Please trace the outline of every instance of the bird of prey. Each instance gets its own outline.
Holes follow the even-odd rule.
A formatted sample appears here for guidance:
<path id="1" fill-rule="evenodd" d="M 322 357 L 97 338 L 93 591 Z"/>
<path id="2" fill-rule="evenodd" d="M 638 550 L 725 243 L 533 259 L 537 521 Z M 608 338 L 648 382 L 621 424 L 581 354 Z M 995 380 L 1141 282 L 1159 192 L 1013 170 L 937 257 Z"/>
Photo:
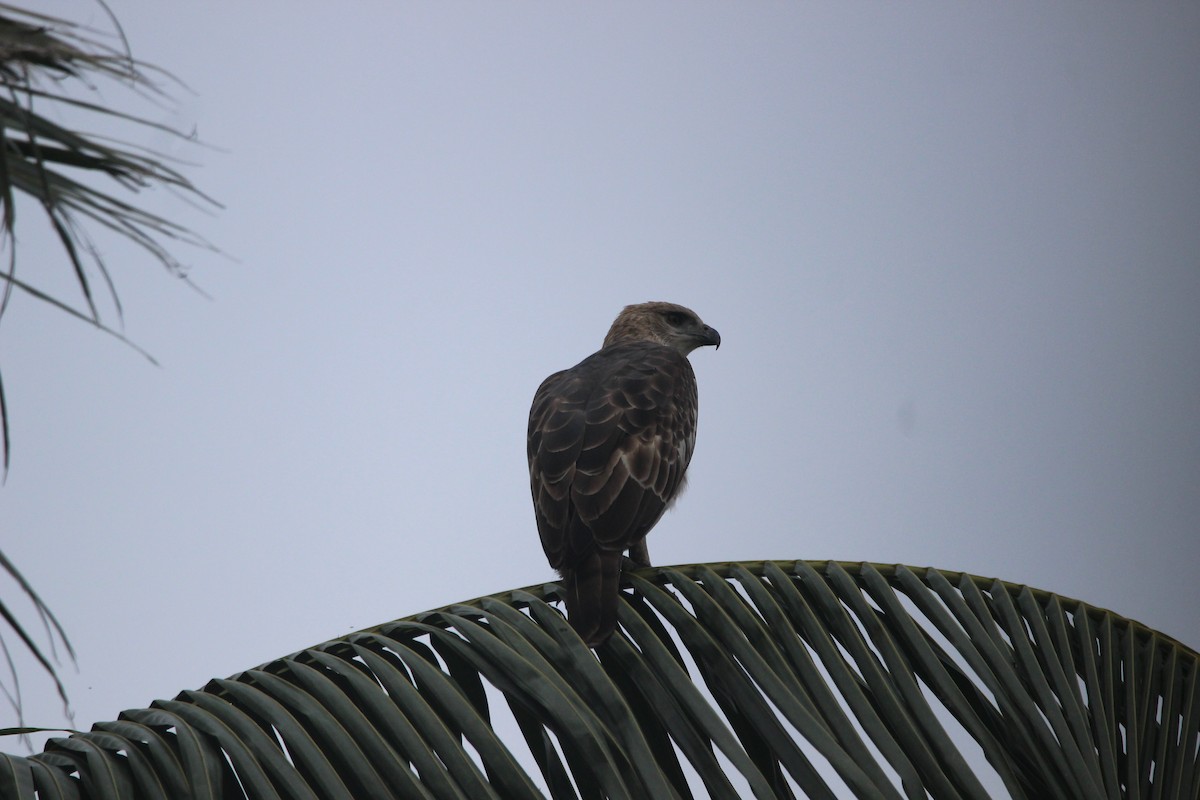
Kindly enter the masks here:
<path id="1" fill-rule="evenodd" d="M 682 491 L 695 443 L 697 419 L 697 383 L 687 355 L 702 345 L 720 346 L 720 336 L 691 310 L 669 302 L 649 302 L 625 307 L 614 321 L 600 349 L 573 367 L 550 375 L 537 390 L 530 413 L 527 446 L 533 502 L 541 543 L 550 564 L 562 577 L 569 623 L 591 648 L 602 644 L 615 630 L 621 570 L 626 549 L 635 566 L 649 566 L 645 537 Z"/>

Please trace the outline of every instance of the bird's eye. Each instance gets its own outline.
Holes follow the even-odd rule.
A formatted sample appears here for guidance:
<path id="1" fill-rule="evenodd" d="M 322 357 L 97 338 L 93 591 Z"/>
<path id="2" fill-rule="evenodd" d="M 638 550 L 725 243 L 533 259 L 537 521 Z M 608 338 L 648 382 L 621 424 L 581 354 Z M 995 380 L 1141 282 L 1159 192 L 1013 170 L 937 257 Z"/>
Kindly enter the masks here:
<path id="1" fill-rule="evenodd" d="M 680 312 L 673 311 L 671 312 L 667 312 L 666 316 L 667 320 L 672 326 L 679 327 L 687 322 L 687 315 Z"/>

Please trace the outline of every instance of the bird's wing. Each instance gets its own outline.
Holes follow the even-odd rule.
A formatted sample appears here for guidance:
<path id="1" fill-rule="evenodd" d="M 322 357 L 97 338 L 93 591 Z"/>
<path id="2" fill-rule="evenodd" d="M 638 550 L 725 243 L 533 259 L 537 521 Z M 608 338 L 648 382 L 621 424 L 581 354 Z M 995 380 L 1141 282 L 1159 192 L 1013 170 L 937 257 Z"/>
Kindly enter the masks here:
<path id="1" fill-rule="evenodd" d="M 670 348 L 644 341 L 607 347 L 572 368 L 549 376 L 538 390 L 530 413 L 528 448 L 532 492 L 540 535 L 547 557 L 554 568 L 570 568 L 596 550 L 619 553 L 646 535 L 681 489 L 695 441 L 696 415 L 696 379 L 686 358 Z"/>

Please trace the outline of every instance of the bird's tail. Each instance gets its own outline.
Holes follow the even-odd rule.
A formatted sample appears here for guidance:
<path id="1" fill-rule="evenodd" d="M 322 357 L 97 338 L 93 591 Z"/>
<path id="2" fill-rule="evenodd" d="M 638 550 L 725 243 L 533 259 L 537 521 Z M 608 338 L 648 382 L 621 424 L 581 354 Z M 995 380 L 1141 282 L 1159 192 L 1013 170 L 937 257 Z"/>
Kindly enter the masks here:
<path id="1" fill-rule="evenodd" d="M 593 552 L 572 569 L 562 571 L 569 623 L 590 648 L 598 646 L 611 636 L 616 627 L 622 557 L 620 552 Z"/>

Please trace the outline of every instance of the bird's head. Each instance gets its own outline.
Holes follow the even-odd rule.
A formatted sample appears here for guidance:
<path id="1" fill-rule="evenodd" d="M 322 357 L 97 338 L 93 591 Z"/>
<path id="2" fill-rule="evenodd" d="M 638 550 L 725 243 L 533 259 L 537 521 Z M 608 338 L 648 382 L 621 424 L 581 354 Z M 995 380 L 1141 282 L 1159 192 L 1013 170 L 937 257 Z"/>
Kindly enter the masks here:
<path id="1" fill-rule="evenodd" d="M 711 327 L 704 324 L 694 312 L 683 306 L 666 302 L 657 301 L 626 306 L 613 323 L 604 341 L 604 346 L 633 341 L 653 341 L 675 349 L 685 356 L 698 347 L 709 345 L 719 347 L 721 340 L 719 333 Z"/>

